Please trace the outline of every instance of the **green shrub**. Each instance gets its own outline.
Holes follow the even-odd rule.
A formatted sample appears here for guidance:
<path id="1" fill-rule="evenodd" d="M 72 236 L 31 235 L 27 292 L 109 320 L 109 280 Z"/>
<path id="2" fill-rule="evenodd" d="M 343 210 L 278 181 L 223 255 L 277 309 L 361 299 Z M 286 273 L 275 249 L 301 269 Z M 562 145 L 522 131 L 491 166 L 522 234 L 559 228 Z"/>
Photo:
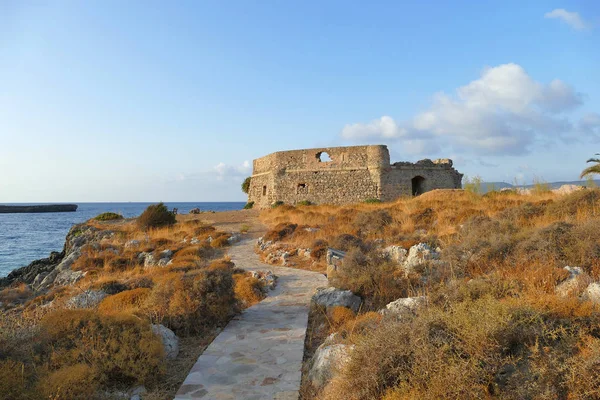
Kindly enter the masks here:
<path id="1" fill-rule="evenodd" d="M 243 208 L 246 209 L 252 209 L 255 203 L 254 201 L 249 201 L 251 202 L 246 203 Z"/>
<path id="2" fill-rule="evenodd" d="M 310 201 L 306 200 L 304 200 L 299 202 L 298 201 L 297 205 L 302 206 L 309 206 L 314 205 L 314 203 Z"/>
<path id="3" fill-rule="evenodd" d="M 241 185 L 241 189 L 243 193 L 248 194 L 250 186 L 251 181 L 251 177 L 247 177 L 243 182 Z"/>
<path id="4" fill-rule="evenodd" d="M 381 203 L 381 200 L 377 198 L 369 198 L 365 200 L 364 199 L 364 203 L 370 204 L 374 204 Z"/>
<path id="5" fill-rule="evenodd" d="M 104 221 L 121 220 L 124 218 L 121 214 L 110 212 L 105 212 L 95 217 L 94 219 L 98 221 Z"/>
<path id="6" fill-rule="evenodd" d="M 271 208 L 276 208 L 285 204 L 284 203 L 283 201 L 275 201 L 275 202 L 271 204 Z"/>
<path id="7" fill-rule="evenodd" d="M 144 212 L 139 216 L 137 221 L 139 226 L 143 229 L 147 230 L 147 229 L 167 226 L 175 224 L 176 218 L 174 214 L 168 210 L 164 203 L 160 202 L 160 203 L 148 206 Z"/>

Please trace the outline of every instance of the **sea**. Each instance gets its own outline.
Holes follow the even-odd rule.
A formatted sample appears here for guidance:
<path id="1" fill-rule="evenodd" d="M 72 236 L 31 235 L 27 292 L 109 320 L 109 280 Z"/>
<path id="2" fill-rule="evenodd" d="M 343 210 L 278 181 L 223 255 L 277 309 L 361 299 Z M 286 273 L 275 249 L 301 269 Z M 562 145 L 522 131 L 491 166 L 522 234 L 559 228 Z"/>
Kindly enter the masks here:
<path id="1" fill-rule="evenodd" d="M 26 265 L 37 259 L 48 257 L 51 251 L 62 251 L 66 235 L 72 225 L 83 222 L 105 212 L 116 212 L 127 218 L 139 216 L 150 203 L 78 203 L 78 208 L 76 212 L 53 213 L 30 213 L 0 214 L 0 277 L 6 276 L 13 270 Z M 198 208 L 203 211 L 227 211 L 243 209 L 245 202 L 164 202 L 169 209 L 177 208 L 179 213 L 187 213 L 194 208 Z M 17 205 L 28 205 L 23 202 Z"/>

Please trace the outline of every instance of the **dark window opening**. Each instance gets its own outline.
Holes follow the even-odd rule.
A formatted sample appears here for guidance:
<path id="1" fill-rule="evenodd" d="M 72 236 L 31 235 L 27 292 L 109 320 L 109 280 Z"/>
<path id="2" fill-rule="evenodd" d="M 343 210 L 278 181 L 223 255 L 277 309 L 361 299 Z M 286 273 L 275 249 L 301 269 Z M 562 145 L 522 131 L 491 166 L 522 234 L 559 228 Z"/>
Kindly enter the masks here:
<path id="1" fill-rule="evenodd" d="M 267 186 L 263 186 L 262 194 L 264 197 L 267 193 Z"/>
<path id="2" fill-rule="evenodd" d="M 297 194 L 307 194 L 308 192 L 308 187 L 306 183 L 298 183 L 297 188 Z"/>
<path id="3" fill-rule="evenodd" d="M 425 178 L 421 176 L 415 176 L 417 177 L 412 178 L 411 182 L 412 184 L 412 194 L 413 196 L 417 196 L 423 194 L 425 191 Z"/>
<path id="4" fill-rule="evenodd" d="M 319 162 L 330 162 L 333 160 L 327 152 L 320 152 L 316 154 L 316 158 L 317 158 Z"/>

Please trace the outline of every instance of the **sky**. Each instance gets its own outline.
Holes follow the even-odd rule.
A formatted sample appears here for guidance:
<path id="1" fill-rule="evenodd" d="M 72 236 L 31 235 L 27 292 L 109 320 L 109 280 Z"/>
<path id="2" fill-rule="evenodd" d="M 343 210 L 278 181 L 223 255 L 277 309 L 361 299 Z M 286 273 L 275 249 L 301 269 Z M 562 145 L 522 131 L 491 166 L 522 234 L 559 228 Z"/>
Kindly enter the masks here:
<path id="1" fill-rule="evenodd" d="M 587 160 L 600 150 L 600 2 L 596 1 L 388 1 L 224 1 L 43 1 L 9 0 L 0 2 L 0 202 L 185 201 L 245 201 L 239 185 L 251 172 L 252 160 L 279 150 L 366 144 L 387 144 L 393 161 L 414 161 L 425 158 L 452 158 L 458 171 L 490 181 L 518 182 L 576 180 Z"/>

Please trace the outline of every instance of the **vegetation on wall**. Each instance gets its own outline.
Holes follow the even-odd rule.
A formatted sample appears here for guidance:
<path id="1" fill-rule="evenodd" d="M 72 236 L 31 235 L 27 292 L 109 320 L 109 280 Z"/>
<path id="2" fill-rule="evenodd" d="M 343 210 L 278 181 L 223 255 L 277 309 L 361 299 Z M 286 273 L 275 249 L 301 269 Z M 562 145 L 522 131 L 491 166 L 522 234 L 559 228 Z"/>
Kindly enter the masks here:
<path id="1" fill-rule="evenodd" d="M 243 193 L 248 194 L 250 186 L 251 181 L 251 177 L 247 177 L 242 183 L 241 185 L 241 189 Z"/>

